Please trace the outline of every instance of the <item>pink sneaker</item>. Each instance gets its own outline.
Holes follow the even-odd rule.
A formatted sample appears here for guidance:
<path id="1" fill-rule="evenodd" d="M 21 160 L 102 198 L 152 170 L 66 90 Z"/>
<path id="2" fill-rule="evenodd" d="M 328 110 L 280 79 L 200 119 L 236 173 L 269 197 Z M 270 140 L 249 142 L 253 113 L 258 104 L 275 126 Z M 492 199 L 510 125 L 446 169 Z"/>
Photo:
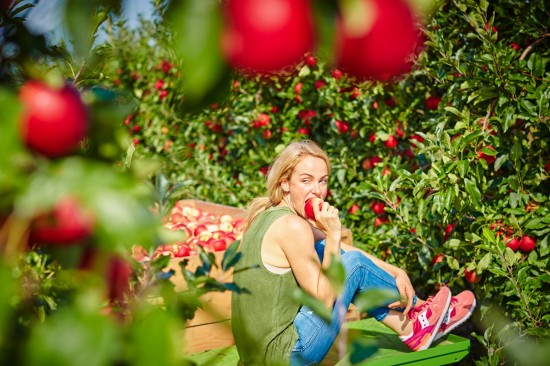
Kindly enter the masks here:
<path id="1" fill-rule="evenodd" d="M 471 315 L 476 305 L 476 300 L 474 295 L 470 290 L 466 290 L 451 298 L 451 303 L 448 310 L 434 339 L 435 341 L 448 334 L 454 329 L 466 321 Z"/>
<path id="2" fill-rule="evenodd" d="M 442 287 L 436 295 L 427 299 L 425 303 L 412 309 L 408 315 L 409 319 L 413 322 L 413 330 L 410 335 L 400 336 L 401 339 L 411 350 L 416 351 L 424 350 L 430 347 L 448 310 L 452 296 L 449 287 Z"/>

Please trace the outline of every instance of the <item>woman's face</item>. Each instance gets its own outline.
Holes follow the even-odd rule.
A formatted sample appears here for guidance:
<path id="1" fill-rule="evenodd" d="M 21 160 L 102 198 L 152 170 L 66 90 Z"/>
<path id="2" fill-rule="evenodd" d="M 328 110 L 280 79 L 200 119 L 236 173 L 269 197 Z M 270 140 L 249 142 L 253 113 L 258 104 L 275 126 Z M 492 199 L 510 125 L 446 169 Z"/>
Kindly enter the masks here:
<path id="1" fill-rule="evenodd" d="M 317 157 L 307 156 L 298 163 L 294 169 L 289 180 L 282 183 L 283 190 L 288 191 L 288 196 L 293 209 L 299 214 L 305 216 L 304 205 L 307 200 L 311 198 L 317 197 L 324 200 L 327 194 L 328 188 L 328 169 L 324 160 Z"/>

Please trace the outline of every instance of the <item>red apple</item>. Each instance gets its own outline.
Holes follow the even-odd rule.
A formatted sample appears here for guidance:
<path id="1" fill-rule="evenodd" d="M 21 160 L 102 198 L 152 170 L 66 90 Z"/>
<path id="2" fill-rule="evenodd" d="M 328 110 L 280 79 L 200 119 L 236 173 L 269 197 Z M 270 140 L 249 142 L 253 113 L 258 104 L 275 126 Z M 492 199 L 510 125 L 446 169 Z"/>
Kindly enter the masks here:
<path id="1" fill-rule="evenodd" d="M 194 230 L 193 231 L 193 235 L 197 237 L 201 235 L 203 232 L 207 232 L 209 233 L 208 229 L 205 225 L 199 224 L 201 225 L 196 226 Z"/>
<path id="2" fill-rule="evenodd" d="M 182 245 L 180 245 L 174 254 L 175 257 L 178 258 L 185 257 L 189 256 L 190 250 L 188 245 L 184 244 Z"/>
<path id="3" fill-rule="evenodd" d="M 393 135 L 389 135 L 387 140 L 384 142 L 385 146 L 392 149 L 396 147 L 398 143 L 398 142 L 397 138 Z"/>
<path id="4" fill-rule="evenodd" d="M 228 0 L 223 3 L 224 21 L 221 40 L 222 52 L 226 60 L 235 68 L 256 73 L 271 73 L 280 71 L 301 61 L 306 53 L 312 50 L 314 43 L 314 26 L 311 8 L 308 0 Z"/>
<path id="5" fill-rule="evenodd" d="M 385 213 L 385 203 L 381 201 L 373 201 L 371 205 L 371 208 L 375 214 L 379 215 Z"/>
<path id="6" fill-rule="evenodd" d="M 356 203 L 354 203 L 348 210 L 348 211 L 350 214 L 354 214 L 358 211 L 360 210 L 360 206 Z"/>
<path id="7" fill-rule="evenodd" d="M 362 165 L 363 169 L 368 170 L 372 169 L 375 165 L 383 161 L 382 160 L 379 156 L 372 156 L 374 157 L 367 158 L 363 160 Z"/>
<path id="8" fill-rule="evenodd" d="M 81 140 L 86 136 L 88 127 L 88 114 L 87 109 L 80 98 L 78 91 L 71 86 L 66 85 L 61 88 L 56 89 L 38 81 L 28 81 L 20 88 L 19 97 L 23 105 L 20 128 L 23 140 L 29 148 L 47 157 L 53 158 L 69 154 L 77 148 Z"/>
<path id="9" fill-rule="evenodd" d="M 437 110 L 441 101 L 441 97 L 439 96 L 429 96 L 425 101 L 426 108 L 430 110 Z"/>
<path id="10" fill-rule="evenodd" d="M 474 284 L 479 282 L 480 280 L 475 271 L 475 270 L 470 271 L 467 269 L 465 269 L 464 274 L 465 279 L 470 283 Z"/>
<path id="11" fill-rule="evenodd" d="M 226 246 L 230 246 L 236 240 L 235 236 L 231 235 L 225 235 L 223 238 L 226 244 Z"/>
<path id="12" fill-rule="evenodd" d="M 496 158 L 496 156 L 487 155 L 480 150 L 477 154 L 478 158 L 481 159 L 485 160 L 487 163 L 489 165 L 495 162 Z M 488 145 L 484 147 L 492 150 L 495 150 L 492 146 Z"/>
<path id="13" fill-rule="evenodd" d="M 92 213 L 82 207 L 76 198 L 70 196 L 66 196 L 57 203 L 51 212 L 38 216 L 34 219 L 31 225 L 31 237 L 34 242 L 56 245 L 70 245 L 86 238 L 92 234 L 94 226 L 94 219 Z"/>
<path id="14" fill-rule="evenodd" d="M 130 290 L 130 277 L 132 273 L 132 267 L 123 257 L 115 256 L 109 259 L 107 267 L 106 280 L 108 288 L 108 298 L 112 301 L 120 302 L 124 299 L 124 295 Z"/>
<path id="15" fill-rule="evenodd" d="M 221 239 L 216 239 L 209 243 L 214 251 L 222 251 L 227 249 L 227 245 L 225 240 Z"/>
<path id="16" fill-rule="evenodd" d="M 410 71 L 411 66 L 410 58 L 418 52 L 422 34 L 417 26 L 417 22 L 409 4 L 404 0 L 361 0 L 352 4 L 357 4 L 352 8 L 343 8 L 342 17 L 338 18 L 336 32 L 336 64 L 344 71 L 360 79 L 374 79 L 386 81 L 393 77 Z"/>
<path id="17" fill-rule="evenodd" d="M 335 122 L 337 129 L 341 135 L 345 133 L 349 130 L 349 126 L 346 122 L 337 120 Z"/>
<path id="18" fill-rule="evenodd" d="M 519 246 L 521 250 L 527 253 L 528 253 L 534 250 L 536 245 L 536 238 L 530 236 L 524 235 L 521 239 L 519 243 Z"/>
<path id="19" fill-rule="evenodd" d="M 321 209 L 324 201 L 319 198 L 310 198 L 312 199 L 308 199 L 305 203 L 304 209 L 306 217 L 310 219 L 316 221 L 313 207 L 314 201 L 316 201 L 320 211 Z"/>
<path id="20" fill-rule="evenodd" d="M 374 222 L 374 226 L 376 227 L 389 222 L 388 218 L 386 217 L 376 217 L 376 218 Z"/>
<path id="21" fill-rule="evenodd" d="M 432 266 L 436 264 L 436 263 L 440 263 L 443 262 L 444 258 L 444 255 L 441 253 L 439 253 L 432 258 L 431 263 Z"/>
<path id="22" fill-rule="evenodd" d="M 507 235 L 505 239 L 506 245 L 506 246 L 513 250 L 515 252 L 519 249 L 520 245 L 520 241 L 515 237 L 514 236 L 511 240 Z"/>
<path id="23" fill-rule="evenodd" d="M 445 240 L 447 240 L 450 236 L 454 230 L 456 225 L 455 223 L 449 223 L 445 228 Z"/>

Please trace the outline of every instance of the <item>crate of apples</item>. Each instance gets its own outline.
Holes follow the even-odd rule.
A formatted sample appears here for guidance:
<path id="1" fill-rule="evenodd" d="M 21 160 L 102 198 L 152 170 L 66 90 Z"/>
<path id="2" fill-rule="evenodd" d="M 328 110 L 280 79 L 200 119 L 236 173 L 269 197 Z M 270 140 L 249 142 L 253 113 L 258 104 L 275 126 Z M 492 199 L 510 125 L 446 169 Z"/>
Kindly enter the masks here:
<path id="1" fill-rule="evenodd" d="M 163 219 L 164 226 L 171 230 L 180 230 L 185 232 L 186 236 L 186 240 L 181 242 L 159 246 L 154 252 L 153 257 L 161 255 L 169 255 L 174 258 L 181 258 L 196 255 L 201 247 L 204 251 L 211 252 L 217 252 L 224 251 L 228 246 L 241 237 L 246 211 L 235 207 L 197 200 L 180 200 L 175 203 L 168 216 Z"/>

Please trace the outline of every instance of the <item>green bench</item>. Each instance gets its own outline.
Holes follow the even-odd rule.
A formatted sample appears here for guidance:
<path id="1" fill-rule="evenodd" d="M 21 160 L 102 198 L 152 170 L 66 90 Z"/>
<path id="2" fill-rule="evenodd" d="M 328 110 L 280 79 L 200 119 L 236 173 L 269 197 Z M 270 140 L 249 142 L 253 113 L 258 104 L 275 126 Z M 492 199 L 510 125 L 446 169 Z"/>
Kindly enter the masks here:
<path id="1" fill-rule="evenodd" d="M 349 339 L 356 337 L 365 337 L 378 341 L 378 351 L 359 365 L 408 365 L 426 365 L 430 366 L 451 364 L 459 361 L 470 352 L 470 340 L 451 334 L 435 343 L 432 347 L 424 351 L 412 352 L 401 342 L 396 334 L 382 324 L 371 318 L 361 320 L 345 323 L 344 326 L 347 330 Z M 201 352 L 187 356 L 199 366 L 230 366 L 237 365 L 239 357 L 235 346 Z M 335 348 L 329 352 L 322 365 L 329 365 L 346 366 L 350 365 L 347 355 L 340 360 L 338 356 Z"/>

